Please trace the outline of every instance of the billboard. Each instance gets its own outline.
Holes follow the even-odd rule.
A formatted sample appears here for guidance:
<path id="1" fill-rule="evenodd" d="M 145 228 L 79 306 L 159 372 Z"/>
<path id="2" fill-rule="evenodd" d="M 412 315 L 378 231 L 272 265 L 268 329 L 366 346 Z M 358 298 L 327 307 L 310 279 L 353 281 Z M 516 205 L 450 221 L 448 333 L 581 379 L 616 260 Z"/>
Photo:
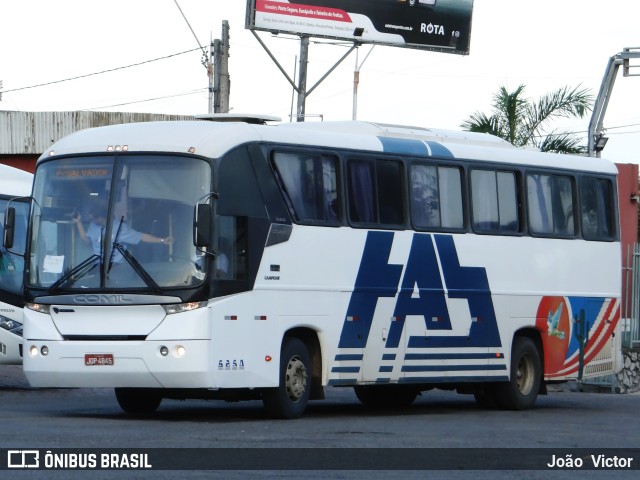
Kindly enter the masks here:
<path id="1" fill-rule="evenodd" d="M 246 22 L 248 29 L 335 39 L 430 50 L 464 55 L 469 53 L 473 0 L 248 0 Z"/>

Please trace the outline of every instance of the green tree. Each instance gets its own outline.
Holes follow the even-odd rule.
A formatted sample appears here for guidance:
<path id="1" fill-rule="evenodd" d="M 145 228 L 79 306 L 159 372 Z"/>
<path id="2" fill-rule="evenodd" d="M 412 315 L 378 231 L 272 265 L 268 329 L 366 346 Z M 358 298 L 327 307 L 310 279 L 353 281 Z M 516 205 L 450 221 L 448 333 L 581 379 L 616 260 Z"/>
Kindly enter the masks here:
<path id="1" fill-rule="evenodd" d="M 587 147 L 580 144 L 580 139 L 570 132 L 551 130 L 547 128 L 550 121 L 559 118 L 582 118 L 592 109 L 593 97 L 587 89 L 564 87 L 542 96 L 537 102 L 524 97 L 525 85 L 521 85 L 511 93 L 503 85 L 494 96 L 491 116 L 478 111 L 460 125 L 464 130 L 492 134 L 504 139 L 516 146 L 534 146 L 542 151 L 549 152 L 581 154 L 586 152 Z"/>

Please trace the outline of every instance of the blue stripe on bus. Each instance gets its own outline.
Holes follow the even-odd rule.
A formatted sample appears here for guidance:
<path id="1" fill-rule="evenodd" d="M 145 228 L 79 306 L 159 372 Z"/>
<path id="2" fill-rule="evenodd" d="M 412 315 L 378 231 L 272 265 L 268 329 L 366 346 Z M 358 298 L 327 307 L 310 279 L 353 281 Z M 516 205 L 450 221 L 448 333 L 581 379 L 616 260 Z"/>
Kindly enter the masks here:
<path id="1" fill-rule="evenodd" d="M 385 360 L 395 360 L 396 358 L 396 354 L 383 354 L 382 358 L 383 362 Z"/>
<path id="2" fill-rule="evenodd" d="M 360 367 L 332 367 L 332 372 L 335 373 L 357 373 L 360 371 Z"/>
<path id="3" fill-rule="evenodd" d="M 454 158 L 452 152 L 438 142 L 430 141 L 425 142 L 420 140 L 384 137 L 378 137 L 382 145 L 384 152 L 390 153 L 410 155 L 425 157 L 437 156 L 443 158 Z"/>
<path id="4" fill-rule="evenodd" d="M 328 385 L 332 386 L 336 386 L 353 385 L 358 383 L 358 379 L 354 378 L 352 379 L 331 379 L 328 381 Z"/>
<path id="5" fill-rule="evenodd" d="M 422 383 L 426 384 L 443 383 L 475 382 L 481 381 L 485 382 L 493 382 L 508 381 L 510 377 L 506 376 L 461 376 L 439 377 L 405 377 L 400 379 L 398 383 L 404 384 L 409 383 Z"/>
<path id="6" fill-rule="evenodd" d="M 479 365 L 406 365 L 402 367 L 401 372 L 415 372 L 438 371 L 470 371 L 493 370 L 506 370 L 506 365 L 502 364 L 494 364 L 490 365 L 483 364 Z"/>
<path id="7" fill-rule="evenodd" d="M 431 155 L 434 156 L 448 158 L 454 158 L 453 153 L 441 144 L 437 142 L 431 141 L 426 141 L 427 144 L 431 150 Z"/>
<path id="8" fill-rule="evenodd" d="M 380 366 L 379 368 L 379 372 L 389 373 L 393 371 L 393 366 Z"/>
<path id="9" fill-rule="evenodd" d="M 337 354 L 335 357 L 335 361 L 358 361 L 363 359 L 363 354 Z"/>
<path id="10" fill-rule="evenodd" d="M 496 353 L 435 353 L 431 354 L 427 353 L 410 353 L 405 355 L 405 360 L 440 360 L 473 359 L 489 359 L 504 358 L 502 357 L 496 357 Z"/>
<path id="11" fill-rule="evenodd" d="M 405 377 L 398 380 L 397 384 L 424 384 L 447 383 L 478 382 L 478 381 L 489 382 L 500 382 L 509 380 L 508 376 L 497 375 L 495 376 L 458 376 L 436 377 Z M 360 382 L 355 378 L 350 379 L 331 379 L 327 382 L 329 386 L 351 386 L 356 385 Z M 378 377 L 375 382 L 378 384 L 390 384 L 391 380 L 388 378 L 382 377 Z"/>
<path id="12" fill-rule="evenodd" d="M 378 137 L 382 144 L 384 152 L 402 154 L 414 155 L 424 157 L 430 156 L 430 152 L 425 143 L 419 140 L 383 137 Z"/>

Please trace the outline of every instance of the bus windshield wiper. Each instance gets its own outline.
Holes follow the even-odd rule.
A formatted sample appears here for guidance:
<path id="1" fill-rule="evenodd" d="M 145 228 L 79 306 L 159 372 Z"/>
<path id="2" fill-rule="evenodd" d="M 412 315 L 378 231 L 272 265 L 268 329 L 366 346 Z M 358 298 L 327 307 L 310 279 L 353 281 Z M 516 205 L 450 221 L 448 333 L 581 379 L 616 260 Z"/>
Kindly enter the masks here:
<path id="1" fill-rule="evenodd" d="M 162 292 L 159 286 L 144 268 L 126 248 L 122 244 L 114 242 L 113 249 L 118 251 L 120 253 L 133 269 L 142 279 L 148 287 L 152 289 L 154 293 L 159 294 Z M 109 269 L 109 271 L 111 267 L 111 263 Z"/>
<path id="2" fill-rule="evenodd" d="M 107 270 L 108 274 L 111 270 L 113 263 L 113 258 L 114 250 L 116 250 L 118 243 L 117 244 L 121 230 L 124 220 L 124 216 L 122 216 L 120 220 L 119 224 L 112 246 L 109 257 L 109 264 Z"/>
<path id="3" fill-rule="evenodd" d="M 122 216 L 120 220 L 116 234 L 113 242 L 109 260 L 109 264 L 107 270 L 108 274 L 111 270 L 113 265 L 114 251 L 118 251 L 133 269 L 142 279 L 148 287 L 152 289 L 157 294 L 161 293 L 161 289 L 140 263 L 133 257 L 123 245 L 118 242 L 119 237 L 124 221 L 124 216 Z"/>
<path id="4" fill-rule="evenodd" d="M 72 277 L 77 274 L 76 280 L 82 277 L 92 270 L 97 260 L 101 260 L 101 255 L 93 254 L 63 275 L 54 283 L 49 287 L 48 292 L 51 293 L 55 292 L 62 285 Z"/>

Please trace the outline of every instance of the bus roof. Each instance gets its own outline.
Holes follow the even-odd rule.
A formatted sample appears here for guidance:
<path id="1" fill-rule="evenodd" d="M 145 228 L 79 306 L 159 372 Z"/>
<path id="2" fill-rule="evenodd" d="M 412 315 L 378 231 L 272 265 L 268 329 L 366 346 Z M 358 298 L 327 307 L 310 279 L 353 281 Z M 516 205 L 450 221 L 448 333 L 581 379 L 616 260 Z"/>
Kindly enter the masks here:
<path id="1" fill-rule="evenodd" d="M 383 124 L 357 121 L 282 123 L 274 126 L 227 120 L 222 122 L 210 119 L 192 121 L 149 122 L 115 125 L 78 131 L 58 141 L 40 157 L 40 161 L 53 155 L 106 152 L 110 150 L 125 149 L 130 152 L 162 152 L 191 153 L 208 157 L 217 158 L 238 145 L 251 142 L 260 142 L 389 153 L 427 157 L 464 160 L 473 160 L 581 170 L 617 174 L 615 165 L 604 159 L 582 156 L 544 153 L 528 148 L 517 148 L 502 139 L 486 134 Z"/>
<path id="2" fill-rule="evenodd" d="M 11 197 L 30 196 L 33 178 L 32 174 L 23 170 L 6 165 L 0 163 L 0 194 Z"/>

